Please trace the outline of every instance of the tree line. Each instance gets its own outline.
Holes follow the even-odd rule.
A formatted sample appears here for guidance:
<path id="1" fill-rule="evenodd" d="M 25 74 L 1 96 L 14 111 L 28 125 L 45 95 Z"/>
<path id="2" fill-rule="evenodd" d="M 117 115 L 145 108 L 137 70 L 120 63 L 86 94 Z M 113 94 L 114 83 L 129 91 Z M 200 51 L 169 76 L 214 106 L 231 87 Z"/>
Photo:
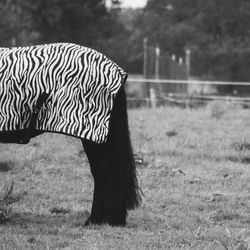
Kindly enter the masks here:
<path id="1" fill-rule="evenodd" d="M 171 54 L 183 57 L 185 49 L 190 49 L 192 53 L 191 68 L 191 73 L 204 79 L 217 80 L 250 81 L 250 32 L 250 1 L 245 0 L 149 0 L 144 9 L 131 9 L 107 8 L 105 0 L 0 0 L 0 46 L 19 46 L 32 44 L 65 41 L 65 42 L 73 42 L 92 47 L 106 54 L 130 72 L 141 73 L 143 61 L 143 40 L 146 36 L 150 45 L 154 46 L 158 45 Z M 112 1 L 118 5 L 122 1 Z"/>
<path id="2" fill-rule="evenodd" d="M 133 39 L 140 41 L 147 36 L 150 44 L 158 44 L 171 54 L 172 53 L 183 57 L 186 48 L 192 50 L 192 74 L 199 76 L 205 79 L 218 80 L 245 81 L 250 81 L 250 18 L 250 1 L 246 0 L 156 0 L 149 0 L 147 5 L 143 11 L 138 17 L 136 23 L 136 29 L 140 31 L 136 33 Z"/>
<path id="3" fill-rule="evenodd" d="M 108 10 L 104 0 L 16 0 L 0 0 L 0 12 L 1 16 L 0 23 L 0 46 L 25 46 L 35 44 L 58 42 L 72 42 L 91 47 L 103 52 L 123 65 L 127 64 L 125 57 L 125 45 L 123 46 L 127 32 L 122 23 L 118 19 L 118 10 L 113 9 Z"/>

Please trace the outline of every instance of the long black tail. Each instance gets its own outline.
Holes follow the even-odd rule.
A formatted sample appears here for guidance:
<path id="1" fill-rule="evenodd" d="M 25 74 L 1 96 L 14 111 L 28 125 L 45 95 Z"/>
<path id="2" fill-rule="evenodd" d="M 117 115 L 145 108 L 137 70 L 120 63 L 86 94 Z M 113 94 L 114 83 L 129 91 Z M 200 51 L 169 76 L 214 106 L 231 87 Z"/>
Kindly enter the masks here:
<path id="1" fill-rule="evenodd" d="M 138 182 L 136 174 L 136 169 L 134 157 L 132 148 L 131 143 L 129 130 L 127 110 L 127 102 L 124 87 L 122 87 L 116 97 L 115 103 L 112 112 L 111 117 L 110 130 L 108 138 L 108 143 L 109 147 L 112 147 L 113 156 L 112 157 L 114 171 L 116 176 L 112 176 L 115 178 L 116 186 L 119 192 L 119 200 L 123 201 L 123 202 L 127 209 L 133 209 L 139 205 L 141 201 L 141 195 L 142 193 L 138 185 Z"/>

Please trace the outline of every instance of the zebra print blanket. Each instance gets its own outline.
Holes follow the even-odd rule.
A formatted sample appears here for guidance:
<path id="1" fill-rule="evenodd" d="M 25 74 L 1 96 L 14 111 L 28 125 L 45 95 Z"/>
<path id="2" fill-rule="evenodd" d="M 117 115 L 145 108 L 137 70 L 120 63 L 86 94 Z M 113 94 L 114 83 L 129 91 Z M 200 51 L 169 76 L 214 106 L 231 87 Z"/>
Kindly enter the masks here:
<path id="1" fill-rule="evenodd" d="M 78 45 L 69 43 L 60 43 L 56 44 L 50 44 L 27 47 L 9 48 L 4 48 L 0 49 L 0 131 L 11 131 L 27 129 L 37 101 L 39 97 L 44 93 L 49 94 L 38 115 L 35 126 L 38 131 L 46 131 L 57 132 L 91 140 L 98 143 L 105 142 L 107 138 L 110 116 L 116 95 L 126 79 L 127 75 L 121 68 L 102 54 L 92 49 Z"/>

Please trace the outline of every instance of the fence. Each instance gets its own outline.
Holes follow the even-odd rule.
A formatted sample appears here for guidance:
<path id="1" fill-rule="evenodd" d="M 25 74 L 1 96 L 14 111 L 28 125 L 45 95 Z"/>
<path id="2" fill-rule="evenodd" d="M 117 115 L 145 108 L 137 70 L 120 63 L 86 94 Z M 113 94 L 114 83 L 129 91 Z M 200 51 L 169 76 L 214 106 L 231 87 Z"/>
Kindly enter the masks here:
<path id="1" fill-rule="evenodd" d="M 178 58 L 174 54 L 170 56 L 168 52 L 164 51 L 158 46 L 157 47 L 149 46 L 146 38 L 145 37 L 143 46 L 144 50 L 144 63 L 143 74 L 145 78 L 168 79 L 180 79 L 187 80 L 189 76 L 190 66 L 190 51 L 186 50 L 185 58 L 180 57 Z"/>
<path id="2" fill-rule="evenodd" d="M 231 85 L 238 86 L 250 86 L 250 82 L 243 82 L 209 81 L 192 80 L 162 79 L 152 79 L 138 78 L 134 78 L 128 77 L 128 85 L 133 84 L 133 85 L 138 84 L 149 85 L 149 96 L 128 98 L 129 104 L 130 102 L 130 107 L 146 106 L 151 107 L 155 107 L 163 103 L 172 104 L 182 106 L 194 106 L 208 103 L 208 102 L 217 100 L 218 101 L 224 101 L 238 103 L 242 104 L 246 107 L 250 107 L 250 97 L 246 96 L 228 95 L 203 94 L 193 93 L 187 93 L 160 92 L 155 90 L 158 89 L 153 86 L 164 85 L 164 86 L 170 84 L 181 84 L 187 87 L 192 85 L 215 86 L 227 86 Z"/>
<path id="3" fill-rule="evenodd" d="M 146 106 L 151 107 L 155 107 L 158 105 L 167 103 L 184 106 L 188 106 L 204 104 L 212 100 L 228 101 L 246 104 L 250 106 L 250 95 L 243 97 L 236 94 L 239 93 L 243 94 L 250 83 L 246 82 L 237 82 L 209 81 L 191 80 L 190 73 L 191 52 L 186 49 L 184 58 L 178 58 L 174 55 L 170 55 L 165 51 L 161 50 L 158 46 L 156 47 L 149 46 L 146 37 L 143 42 L 144 53 L 143 54 L 143 75 L 134 77 L 129 77 L 128 82 L 128 89 L 133 91 L 127 91 L 130 107 Z M 218 93 L 218 89 L 225 86 L 230 87 L 232 95 L 230 96 L 220 96 Z M 240 89 L 243 91 L 238 91 Z"/>
<path id="4" fill-rule="evenodd" d="M 186 80 L 189 78 L 190 66 L 190 52 L 191 51 L 187 50 L 185 55 L 185 59 L 181 58 L 181 57 L 177 59 L 176 55 L 170 55 L 165 51 L 161 50 L 159 46 L 155 47 L 149 46 L 146 37 L 143 42 L 144 54 L 143 74 L 144 78 L 148 79 L 152 78 L 157 79 L 177 79 Z M 144 90 L 145 94 L 148 98 L 153 97 L 154 93 L 158 94 L 163 92 L 168 93 L 187 93 L 187 86 L 184 84 L 178 82 L 166 84 L 162 84 L 158 81 L 152 85 L 152 81 L 147 81 Z"/>

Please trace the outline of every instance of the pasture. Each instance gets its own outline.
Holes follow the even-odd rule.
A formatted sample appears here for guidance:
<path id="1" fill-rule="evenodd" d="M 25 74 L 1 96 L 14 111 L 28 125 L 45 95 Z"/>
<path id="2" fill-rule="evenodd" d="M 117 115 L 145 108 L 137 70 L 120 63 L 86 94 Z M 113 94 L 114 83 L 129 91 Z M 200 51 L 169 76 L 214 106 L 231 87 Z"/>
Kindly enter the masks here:
<path id="1" fill-rule="evenodd" d="M 136 156 L 139 183 L 144 193 L 143 201 L 140 208 L 129 213 L 127 228 L 113 228 L 109 226 L 95 226 L 83 227 L 92 202 L 93 183 L 88 164 L 80 140 L 66 136 L 48 133 L 35 138 L 27 145 L 8 145 L 0 144 L 0 191 L 3 196 L 4 185 L 9 185 L 14 182 L 13 195 L 20 197 L 13 205 L 10 221 L 0 225 L 0 249 L 149 249 L 233 249 L 237 246 L 246 244 L 250 234 L 248 230 L 250 223 L 250 110 L 222 103 L 213 103 L 201 109 L 185 109 L 166 107 L 155 109 L 141 109 L 129 110 L 129 119 L 133 145 Z"/>

